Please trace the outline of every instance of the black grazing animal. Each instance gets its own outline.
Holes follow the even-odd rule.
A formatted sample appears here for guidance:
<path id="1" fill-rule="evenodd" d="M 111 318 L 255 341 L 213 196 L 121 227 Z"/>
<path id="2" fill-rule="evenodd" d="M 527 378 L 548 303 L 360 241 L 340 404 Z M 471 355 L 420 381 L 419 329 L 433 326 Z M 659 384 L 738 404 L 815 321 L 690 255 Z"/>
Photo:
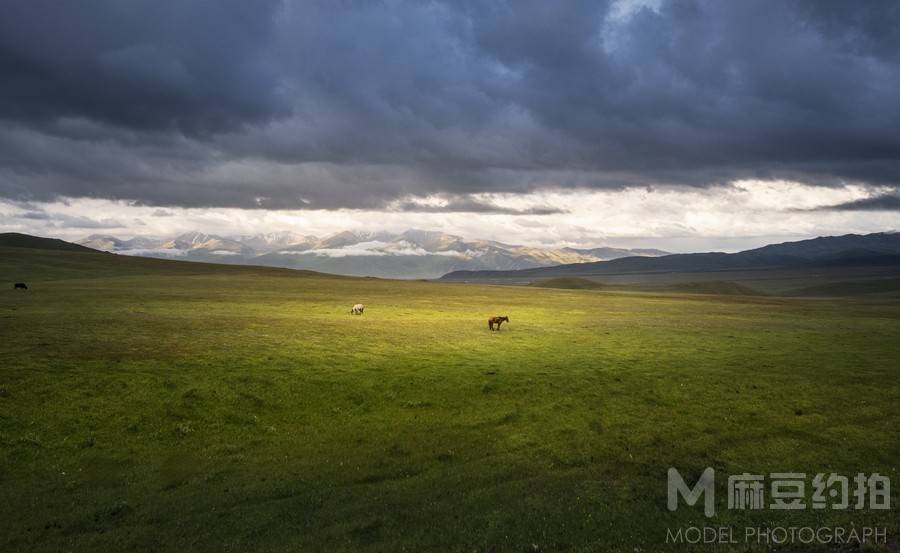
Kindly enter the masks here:
<path id="1" fill-rule="evenodd" d="M 19 282 L 14 284 L 14 289 L 20 289 L 27 290 L 28 288 L 26 284 L 21 282 Z"/>
<path id="2" fill-rule="evenodd" d="M 500 331 L 500 327 L 503 322 L 509 322 L 509 318 L 506 316 L 496 316 L 489 318 L 488 322 L 490 331 L 494 331 L 494 325 L 496 325 L 496 330 Z"/>

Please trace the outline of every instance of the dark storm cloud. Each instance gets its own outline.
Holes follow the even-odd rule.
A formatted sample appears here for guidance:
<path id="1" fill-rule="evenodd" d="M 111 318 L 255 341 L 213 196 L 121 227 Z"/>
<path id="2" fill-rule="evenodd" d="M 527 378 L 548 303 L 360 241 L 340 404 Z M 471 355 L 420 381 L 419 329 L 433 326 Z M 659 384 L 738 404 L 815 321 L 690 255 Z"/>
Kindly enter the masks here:
<path id="1" fill-rule="evenodd" d="M 819 208 L 816 210 L 841 211 L 900 211 L 900 195 L 894 194 L 884 194 L 873 197 L 857 200 Z"/>
<path id="2" fill-rule="evenodd" d="M 90 0 L 82 2 L 58 2 L 39 0 L 33 2 L 3 1 L 3 16 L 0 20 L 0 73 L 3 77 L 3 90 L 0 94 L 0 116 L 21 121 L 53 121 L 61 117 L 80 117 L 134 129 L 174 129 L 190 134 L 202 134 L 230 129 L 287 113 L 278 96 L 279 74 L 267 58 L 279 5 L 273 0 L 246 2 L 241 1 L 195 0 L 175 3 L 150 1 Z"/>
<path id="3" fill-rule="evenodd" d="M 65 196 L 121 199 L 149 205 L 279 208 L 380 207 L 405 196 L 447 195 L 459 198 L 478 192 L 524 192 L 555 187 L 618 188 L 658 183 L 706 187 L 742 178 L 787 179 L 822 185 L 900 183 L 900 41 L 900 3 L 892 0 L 855 3 L 811 0 L 742 2 L 674 0 L 649 8 L 640 2 L 448 1 L 422 2 L 295 2 L 92 0 L 65 3 L 38 1 L 1 3 L 0 45 L 0 196 L 21 200 L 46 200 Z"/>

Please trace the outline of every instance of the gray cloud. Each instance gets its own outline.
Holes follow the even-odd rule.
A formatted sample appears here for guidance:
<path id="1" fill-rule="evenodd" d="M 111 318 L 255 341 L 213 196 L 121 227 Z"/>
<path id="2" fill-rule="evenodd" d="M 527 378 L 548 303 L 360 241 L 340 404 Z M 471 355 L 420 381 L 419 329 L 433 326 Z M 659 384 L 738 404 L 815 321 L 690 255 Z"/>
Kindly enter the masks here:
<path id="1" fill-rule="evenodd" d="M 41 222 L 46 228 L 63 229 L 105 229 L 124 228 L 124 226 L 120 221 L 109 218 L 95 218 L 79 215 L 71 215 L 63 213 L 53 213 L 42 210 L 37 211 L 27 211 L 10 215 L 10 219 L 18 219 L 27 222 Z"/>
<path id="2" fill-rule="evenodd" d="M 859 3 L 812 0 L 741 2 L 670 0 L 653 10 L 639 3 L 450 0 L 430 2 L 244 2 L 239 0 L 166 2 L 97 0 L 63 4 L 41 0 L 6 4 L 0 32 L 0 197 L 26 201 L 73 197 L 111 198 L 158 206 L 280 208 L 382 207 L 403 197 L 445 194 L 460 199 L 446 207 L 452 211 L 492 211 L 466 195 L 482 192 L 526 192 L 550 188 L 616 188 L 660 184 L 708 187 L 742 178 L 789 179 L 826 186 L 846 184 L 895 185 L 900 181 L 900 109 L 895 97 L 900 84 L 900 4 L 888 0 Z"/>
<path id="3" fill-rule="evenodd" d="M 894 194 L 883 194 L 877 196 L 818 208 L 815 210 L 828 211 L 900 211 L 900 195 Z"/>
<path id="4" fill-rule="evenodd" d="M 52 216 L 46 212 L 40 211 L 29 211 L 17 216 L 24 219 L 37 220 L 51 220 Z"/>
<path id="5" fill-rule="evenodd" d="M 402 211 L 427 213 L 432 212 L 436 213 L 441 212 L 500 214 L 527 215 L 549 215 L 566 213 L 566 211 L 559 208 L 547 206 L 537 206 L 520 209 L 502 206 L 489 202 L 481 201 L 468 197 L 458 197 L 447 200 L 440 205 L 423 204 L 410 201 L 402 202 L 395 206 L 393 210 Z"/>
<path id="6" fill-rule="evenodd" d="M 53 222 L 52 226 L 59 228 L 96 229 L 107 229 L 124 228 L 123 223 L 115 219 L 105 218 L 95 219 L 84 216 L 76 216 L 61 214 L 53 214 L 52 217 Z"/>
<path id="7" fill-rule="evenodd" d="M 275 0 L 255 2 L 195 0 L 171 4 L 148 1 L 91 0 L 76 3 L 38 2 L 5 2 L 3 8 L 4 16 L 0 22 L 0 70 L 5 84 L 0 99 L 0 116 L 14 120 L 51 123 L 62 117 L 80 117 L 122 127 L 145 130 L 176 130 L 192 135 L 221 131 L 286 114 L 285 106 L 278 101 L 279 73 L 267 60 L 279 6 Z"/>

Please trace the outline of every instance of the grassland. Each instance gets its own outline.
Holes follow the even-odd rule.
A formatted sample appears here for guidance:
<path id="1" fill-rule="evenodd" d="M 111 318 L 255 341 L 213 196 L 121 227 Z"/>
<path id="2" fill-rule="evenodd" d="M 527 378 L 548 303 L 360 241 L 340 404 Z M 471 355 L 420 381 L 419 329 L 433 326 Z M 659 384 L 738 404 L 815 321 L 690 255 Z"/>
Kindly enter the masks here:
<path id="1" fill-rule="evenodd" d="M 486 286 L 341 278 L 291 271 L 193 264 L 8 248 L 0 250 L 0 281 L 27 280 L 30 291 L 0 290 L 0 551 L 672 551 L 664 543 L 666 528 L 705 522 L 699 509 L 666 510 L 666 469 L 672 465 L 693 478 L 709 465 L 721 474 L 749 472 L 878 472 L 892 477 L 894 511 L 720 511 L 713 524 L 881 524 L 897 535 L 900 441 L 900 307 L 897 303 Z M 497 313 L 511 316 L 501 332 L 488 332 L 486 317 Z M 364 317 L 349 316 L 348 308 L 358 301 L 368 305 Z"/>
<path id="2" fill-rule="evenodd" d="M 569 289 L 570 290 L 598 290 L 604 288 L 604 285 L 599 282 L 585 278 L 575 277 L 557 277 L 533 282 L 528 285 L 541 288 Z"/>

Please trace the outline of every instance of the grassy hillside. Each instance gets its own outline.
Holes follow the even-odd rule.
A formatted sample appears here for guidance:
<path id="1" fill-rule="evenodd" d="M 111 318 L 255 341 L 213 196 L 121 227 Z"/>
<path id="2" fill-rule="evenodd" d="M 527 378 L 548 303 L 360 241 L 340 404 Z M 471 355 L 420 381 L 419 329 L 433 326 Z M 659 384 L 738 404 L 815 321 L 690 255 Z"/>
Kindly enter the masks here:
<path id="1" fill-rule="evenodd" d="M 635 288 L 653 287 L 685 292 L 740 295 L 765 293 L 770 294 L 791 293 L 805 287 L 835 284 L 828 296 L 841 289 L 843 284 L 857 280 L 896 279 L 900 273 L 900 233 L 875 233 L 866 235 L 848 235 L 777 244 L 731 254 L 713 252 L 709 253 L 675 254 L 658 257 L 628 257 L 598 262 L 569 264 L 520 270 L 496 271 L 457 271 L 444 275 L 441 280 L 474 283 L 519 284 L 548 281 L 575 282 L 582 280 L 600 282 L 610 288 L 625 285 Z M 855 295 L 861 294 L 862 287 L 847 288 Z"/>
<path id="2" fill-rule="evenodd" d="M 603 288 L 602 284 L 598 282 L 584 278 L 572 277 L 562 277 L 550 279 L 540 280 L 528 284 L 534 287 L 547 288 L 568 289 L 595 290 Z"/>
<path id="3" fill-rule="evenodd" d="M 318 273 L 285 269 L 187 262 L 120 255 L 100 252 L 86 248 L 82 250 L 61 250 L 35 249 L 0 246 L 0 276 L 9 282 L 22 281 L 28 283 L 85 278 L 103 278 L 142 275 L 157 275 L 180 276 L 209 274 L 226 275 L 309 275 Z"/>
<path id="4" fill-rule="evenodd" d="M 900 480 L 900 395 L 897 342 L 900 333 L 900 307 L 895 301 L 873 304 L 745 297 L 651 294 L 336 278 L 292 271 L 189 264 L 87 253 L 0 250 L 0 273 L 7 282 L 22 279 L 35 283 L 30 291 L 0 290 L 0 551 L 673 551 L 663 544 L 666 528 L 705 522 L 699 509 L 665 510 L 666 469 L 673 465 L 694 478 L 708 465 L 722 475 L 749 472 L 878 472 L 892 477 L 896 507 Z M 712 524 L 886 525 L 895 536 L 900 530 L 895 511 L 722 511 Z M 485 318 L 496 313 L 511 317 L 501 332 L 488 332 Z M 356 301 L 368 305 L 364 317 L 346 313 Z"/>
<path id="5" fill-rule="evenodd" d="M 0 233 L 0 248 L 10 247 L 58 251 L 83 252 L 95 252 L 97 251 L 87 247 L 57 239 L 40 237 L 17 233 Z"/>
<path id="6" fill-rule="evenodd" d="M 739 283 L 728 281 L 710 281 L 706 282 L 692 282 L 672 284 L 667 287 L 668 290 L 677 291 L 688 293 L 724 295 L 746 295 L 753 296 L 764 295 L 763 293 L 753 288 Z"/>
<path id="7" fill-rule="evenodd" d="M 828 297 L 856 296 L 874 294 L 887 294 L 900 297 L 900 278 L 877 279 L 845 282 L 838 282 L 822 284 L 795 289 L 785 293 L 790 296 Z"/>
<path id="8" fill-rule="evenodd" d="M 536 281 L 528 285 L 533 287 L 578 290 L 601 290 L 626 292 L 630 291 L 636 292 L 677 293 L 722 295 L 757 296 L 765 295 L 764 293 L 748 286 L 734 282 L 724 281 L 676 282 L 655 285 L 651 284 L 611 285 L 587 278 L 573 277 L 561 277 Z"/>

